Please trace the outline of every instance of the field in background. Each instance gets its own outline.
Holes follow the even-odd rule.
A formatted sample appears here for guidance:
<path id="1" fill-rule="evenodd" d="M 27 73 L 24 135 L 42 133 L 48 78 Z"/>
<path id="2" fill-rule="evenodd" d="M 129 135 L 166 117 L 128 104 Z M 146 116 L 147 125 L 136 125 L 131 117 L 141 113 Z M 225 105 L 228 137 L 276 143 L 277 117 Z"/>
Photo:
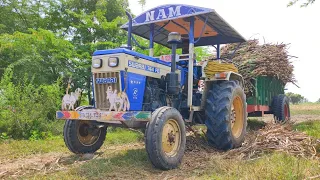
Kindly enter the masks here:
<path id="1" fill-rule="evenodd" d="M 256 159 L 244 160 L 234 158 L 230 159 L 222 157 L 218 151 L 208 152 L 201 150 L 193 151 L 188 149 L 184 158 L 183 163 L 179 169 L 168 171 L 161 171 L 154 169 L 148 161 L 147 155 L 144 149 L 143 138 L 143 134 L 137 131 L 132 131 L 115 128 L 109 128 L 107 135 L 107 139 L 101 149 L 95 155 L 89 155 L 79 156 L 71 154 L 65 146 L 63 140 L 60 136 L 45 140 L 30 141 L 4 140 L 0 141 L 0 148 L 2 152 L 0 155 L 0 178 L 42 179 L 46 178 L 51 179 L 242 179 L 299 179 L 320 177 L 320 162 L 317 160 L 311 160 L 302 158 L 298 158 L 284 153 L 270 153 Z M 291 106 L 292 120 L 297 123 L 293 124 L 294 129 L 305 132 L 309 135 L 320 138 L 320 104 L 302 104 Z M 248 131 L 253 132 L 264 126 L 265 122 L 273 118 L 268 116 L 261 119 L 250 119 L 248 125 Z"/>
<path id="2" fill-rule="evenodd" d="M 291 115 L 320 115 L 320 103 L 304 103 L 306 104 L 295 105 L 291 105 L 290 107 L 291 111 Z"/>

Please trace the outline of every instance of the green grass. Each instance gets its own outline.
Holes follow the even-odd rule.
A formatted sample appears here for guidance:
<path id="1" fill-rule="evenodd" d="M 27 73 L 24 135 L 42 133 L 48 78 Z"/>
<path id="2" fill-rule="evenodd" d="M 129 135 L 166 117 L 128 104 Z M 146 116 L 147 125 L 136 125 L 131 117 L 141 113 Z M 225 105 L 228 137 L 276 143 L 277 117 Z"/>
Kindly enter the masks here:
<path id="1" fill-rule="evenodd" d="M 295 125 L 294 124 L 294 128 L 297 130 L 302 131 L 306 133 L 310 136 L 317 137 L 315 138 L 320 138 L 320 121 L 308 121 L 306 122 L 299 123 Z"/>
<path id="2" fill-rule="evenodd" d="M 83 164 L 78 167 L 74 167 L 64 172 L 59 172 L 51 174 L 44 175 L 40 174 L 25 177 L 27 178 L 38 179 L 44 179 L 48 178 L 53 179 L 110 179 L 117 178 L 121 177 L 121 179 L 132 179 L 142 178 L 151 171 L 152 171 L 152 167 L 148 160 L 147 154 L 144 149 L 137 149 L 133 150 L 120 150 L 111 154 L 103 154 L 103 158 L 91 160 Z"/>
<path id="3" fill-rule="evenodd" d="M 320 161 L 295 157 L 284 153 L 275 153 L 267 154 L 258 159 L 250 160 L 224 159 L 216 154 L 195 154 L 186 153 L 182 166 L 177 169 L 166 171 L 158 170 L 152 167 L 144 147 L 140 145 L 128 146 L 125 144 L 141 142 L 143 138 L 143 133 L 120 128 L 108 128 L 106 140 L 99 154 L 98 158 L 79 163 L 79 159 L 71 154 L 66 156 L 70 161 L 63 163 L 67 169 L 65 170 L 43 174 L 41 171 L 25 175 L 20 179 L 168 179 L 172 178 L 185 179 L 189 178 L 192 179 L 303 179 L 314 176 L 320 175 Z M 20 140 L 22 141 L 10 140 L 0 142 L 0 149 L 4 149 L 0 156 L 0 160 L 16 158 L 37 154 L 52 152 L 70 153 L 65 144 L 61 135 L 53 139 L 34 141 Z M 310 121 L 301 123 L 294 125 L 294 129 L 305 132 L 309 135 L 320 139 L 320 121 Z M 309 111 L 313 111 L 320 114 L 320 106 L 311 104 L 293 105 L 291 113 L 302 115 L 308 115 Z M 265 123 L 254 118 L 248 119 L 248 130 L 255 131 L 263 127 Z M 115 147 L 108 148 L 112 145 Z M 197 128 L 204 128 L 200 126 Z"/>
<path id="4" fill-rule="evenodd" d="M 145 149 L 138 149 L 136 150 L 132 150 L 122 151 L 113 157 L 109 158 L 104 158 L 95 160 L 81 166 L 76 170 L 77 174 L 81 175 L 82 177 L 86 177 L 86 179 L 105 178 L 111 178 L 115 177 L 120 174 L 124 179 L 129 179 L 133 176 L 137 178 L 144 178 L 143 172 L 145 168 L 150 167 L 151 169 L 151 164 L 149 164 L 147 154 Z"/>
<path id="5" fill-rule="evenodd" d="M 143 138 L 143 133 L 141 133 L 137 131 L 132 131 L 127 129 L 119 128 L 109 128 L 108 131 L 105 142 L 108 144 L 122 144 L 138 142 L 142 140 Z"/>
<path id="6" fill-rule="evenodd" d="M 236 161 L 234 160 L 224 161 L 221 163 L 217 163 L 221 166 L 214 167 L 211 173 L 203 175 L 203 178 L 216 179 L 301 179 L 317 175 L 319 175 L 320 169 L 320 162 L 318 161 L 308 160 L 291 156 L 286 154 L 274 153 L 274 154 L 262 157 L 261 159 L 250 161 Z"/>
<path id="7" fill-rule="evenodd" d="M 56 136 L 50 139 L 30 141 L 31 140 L 14 140 L 10 139 L 8 140 L 0 141 L 0 149 L 4 151 L 0 155 L 0 159 L 11 159 L 23 157 L 34 154 L 40 154 L 52 152 L 69 152 L 65 144 L 62 136 Z M 129 143 L 133 143 L 141 141 L 144 135 L 141 133 L 119 128 L 109 128 L 108 131 L 105 142 L 104 141 L 104 146 L 124 144 Z"/>
<path id="8" fill-rule="evenodd" d="M 143 147 L 138 147 L 138 149 L 130 149 L 105 150 L 99 158 L 88 161 L 76 166 L 71 166 L 67 171 L 61 171 L 43 175 L 41 173 L 24 176 L 23 179 L 113 179 L 164 179 L 168 177 L 178 177 L 182 179 L 190 178 L 191 179 L 265 179 L 304 179 L 310 177 L 320 175 L 320 161 L 295 157 L 284 153 L 275 153 L 267 154 L 258 159 L 250 160 L 224 159 L 214 154 L 206 154 L 207 158 L 203 158 L 201 154 L 188 157 L 188 154 L 185 155 L 184 161 L 191 162 L 191 165 L 183 164 L 180 168 L 169 171 L 161 171 L 154 168 L 148 160 L 147 153 Z M 106 147 L 110 144 L 120 144 L 135 141 L 140 141 L 142 137 L 141 133 L 134 132 L 123 129 L 116 128 L 107 135 Z M 301 131 L 310 132 L 320 132 L 320 122 L 315 121 L 297 124 L 295 128 Z M 257 130 L 264 126 L 264 123 L 255 119 L 249 119 L 248 124 L 250 130 Z M 317 137 L 319 134 L 310 133 L 310 135 Z"/>
<path id="9" fill-rule="evenodd" d="M 236 179 L 302 179 L 318 175 L 320 171 L 320 162 L 315 160 L 309 160 L 295 157 L 282 153 L 277 153 L 266 155 L 257 160 L 242 161 L 234 159 L 223 159 L 217 156 L 213 156 L 205 161 L 204 162 L 202 157 L 192 157 L 191 161 L 197 162 L 191 165 L 182 165 L 180 168 L 168 171 L 162 171 L 153 168 L 148 160 L 146 152 L 143 149 L 122 151 L 111 157 L 91 160 L 78 167 L 71 168 L 67 171 L 62 171 L 46 175 L 38 174 L 23 178 L 42 179 L 118 179 L 164 179 L 171 177 L 182 179 L 190 178 L 191 179 Z M 185 158 L 190 161 L 190 156 Z"/>
<path id="10" fill-rule="evenodd" d="M 2 141 L 0 144 L 0 148 L 2 151 L 0 154 L 0 162 L 1 160 L 2 159 L 11 159 L 18 158 L 34 154 L 39 154 L 53 152 L 66 152 L 67 150 L 64 143 L 62 138 L 61 137 L 57 137 L 49 140 L 38 140 L 34 141 L 24 140 L 10 140 Z"/>

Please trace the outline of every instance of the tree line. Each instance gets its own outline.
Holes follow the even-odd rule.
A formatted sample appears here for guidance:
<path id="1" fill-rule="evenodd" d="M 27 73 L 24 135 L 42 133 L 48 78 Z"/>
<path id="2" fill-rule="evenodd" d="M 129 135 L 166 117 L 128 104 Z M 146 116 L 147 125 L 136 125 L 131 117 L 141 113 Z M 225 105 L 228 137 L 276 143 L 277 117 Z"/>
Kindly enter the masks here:
<path id="1" fill-rule="evenodd" d="M 127 0 L 45 0 L 38 1 L 32 0 L 0 0 L 0 80 L 0 135 L 16 138 L 26 138 L 47 136 L 47 133 L 54 133 L 54 128 L 55 111 L 59 109 L 62 97 L 65 92 L 68 80 L 72 78 L 73 88 L 81 87 L 84 91 L 83 103 L 88 104 L 91 98 L 90 94 L 91 88 L 91 54 L 98 49 L 108 49 L 115 48 L 126 42 L 126 33 L 118 27 L 127 21 L 124 10 L 129 10 Z M 143 39 L 138 39 L 143 43 Z"/>
<path id="2" fill-rule="evenodd" d="M 89 104 L 91 100 L 92 83 L 91 72 L 91 55 L 95 50 L 116 48 L 126 43 L 127 33 L 118 27 L 127 22 L 126 10 L 130 12 L 128 0 L 43 0 L 39 1 L 31 0 L 0 0 L 0 80 L 0 135 L 5 132 L 5 136 L 10 136 L 16 138 L 29 138 L 33 136 L 40 137 L 42 132 L 48 132 L 53 133 L 50 122 L 54 122 L 56 110 L 60 108 L 61 99 L 66 90 L 69 79 L 73 82 L 70 91 L 80 87 L 83 91 L 82 104 Z M 170 49 L 157 44 L 153 47 L 155 56 L 170 54 Z M 207 53 L 207 49 L 196 48 L 198 60 Z M 148 47 L 148 41 L 141 38 L 135 37 L 141 46 Z M 139 47 L 135 47 L 136 51 L 147 54 L 147 50 Z M 138 1 L 142 9 L 147 1 Z"/>
<path id="3" fill-rule="evenodd" d="M 0 0 L 0 100 L 0 137 L 27 138 L 40 138 L 56 133 L 58 129 L 63 129 L 55 125 L 55 111 L 59 109 L 62 97 L 65 92 L 68 80 L 71 79 L 73 84 L 72 88 L 83 88 L 82 104 L 89 104 L 92 98 L 90 93 L 92 90 L 91 70 L 91 55 L 95 50 L 116 48 L 126 43 L 127 33 L 118 27 L 128 21 L 125 15 L 126 10 L 130 11 L 128 0 L 43 0 L 39 1 L 33 0 Z M 155 57 L 164 54 L 170 54 L 170 49 L 157 44 L 154 48 Z M 196 48 L 198 60 L 207 55 L 208 49 Z M 142 46 L 148 46 L 148 42 L 141 38 L 135 37 Z M 136 51 L 147 54 L 147 50 L 135 47 Z M 139 0 L 142 10 L 146 4 L 146 0 Z M 309 4 L 315 2 L 308 0 Z"/>

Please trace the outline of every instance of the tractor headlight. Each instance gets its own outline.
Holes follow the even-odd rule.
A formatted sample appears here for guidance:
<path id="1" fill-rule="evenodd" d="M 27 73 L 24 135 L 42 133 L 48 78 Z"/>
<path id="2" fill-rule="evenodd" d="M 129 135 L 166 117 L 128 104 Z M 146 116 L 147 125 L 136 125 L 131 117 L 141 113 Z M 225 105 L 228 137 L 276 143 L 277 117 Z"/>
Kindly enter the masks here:
<path id="1" fill-rule="evenodd" d="M 101 68 L 102 66 L 102 59 L 93 59 L 92 62 L 92 67 L 95 68 Z"/>
<path id="2" fill-rule="evenodd" d="M 119 62 L 119 58 L 117 57 L 111 57 L 108 59 L 108 63 L 109 67 L 114 67 L 118 66 Z"/>

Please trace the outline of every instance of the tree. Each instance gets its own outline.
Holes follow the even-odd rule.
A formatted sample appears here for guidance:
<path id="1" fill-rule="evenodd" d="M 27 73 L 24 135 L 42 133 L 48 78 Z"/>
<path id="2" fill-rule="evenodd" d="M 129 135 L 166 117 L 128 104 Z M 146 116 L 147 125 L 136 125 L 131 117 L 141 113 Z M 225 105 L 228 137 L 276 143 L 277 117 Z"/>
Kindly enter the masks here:
<path id="1" fill-rule="evenodd" d="M 308 100 L 306 98 L 299 94 L 291 93 L 293 92 L 290 92 L 286 93 L 286 96 L 289 97 L 290 101 L 292 104 L 296 104 L 301 103 L 308 102 Z"/>
<path id="2" fill-rule="evenodd" d="M 95 50 L 102 49 L 109 49 L 118 47 L 126 41 L 125 31 L 119 29 L 119 24 L 123 24 L 126 20 L 125 11 L 128 5 L 128 0 L 37 0 L 0 0 L 0 10 L 1 14 L 0 23 L 0 109 L 0 132 L 6 132 L 14 137 L 23 137 L 27 138 L 35 131 L 46 131 L 42 125 L 47 125 L 47 119 L 55 120 L 55 111 L 59 108 L 62 85 L 55 82 L 62 76 L 66 82 L 71 77 L 75 87 L 79 87 L 89 92 L 91 87 L 91 55 Z M 7 109 L 3 110 L 7 105 L 11 106 Z M 90 93 L 87 99 L 91 100 Z M 14 112 L 10 108 L 14 106 Z"/>
<path id="3" fill-rule="evenodd" d="M 13 71 L 13 81 L 18 83 L 25 74 L 27 74 L 29 78 L 35 76 L 33 81 L 34 85 L 51 84 L 55 82 L 61 75 L 68 75 L 73 72 L 77 63 L 76 59 L 77 55 L 72 44 L 68 41 L 58 37 L 53 33 L 46 30 L 41 29 L 37 30 L 29 30 L 29 33 L 16 32 L 12 34 L 0 34 L 0 41 L 1 46 L 0 51 L 0 66 L 6 68 L 10 66 Z M 4 71 L 0 71 L 0 79 Z"/>
<path id="4" fill-rule="evenodd" d="M 304 0 L 306 1 L 299 6 L 304 7 L 306 7 L 314 3 L 316 1 L 314 0 Z M 299 1 L 301 0 L 293 0 L 289 2 L 288 6 L 292 6 L 298 2 Z"/>
<path id="5" fill-rule="evenodd" d="M 140 37 L 134 36 L 137 41 L 138 44 L 143 47 L 135 46 L 134 45 L 133 50 L 143 54 L 149 54 L 149 48 L 148 50 L 149 45 L 149 41 L 145 39 Z M 154 46 L 154 57 L 158 57 L 162 55 L 167 55 L 171 54 L 171 49 L 168 48 L 162 45 L 155 43 Z M 210 54 L 209 49 L 205 47 L 195 47 L 196 60 L 199 61 L 206 57 Z M 182 53 L 181 49 L 177 49 L 177 54 L 182 54 Z"/>
<path id="6" fill-rule="evenodd" d="M 63 0 L 61 7 L 61 13 L 64 14 L 64 21 L 66 25 L 63 33 L 70 39 L 76 50 L 78 55 L 78 61 L 79 65 L 72 77 L 75 87 L 85 88 L 87 92 L 91 92 L 91 55 L 95 50 L 102 49 L 110 49 L 118 47 L 125 42 L 126 38 L 125 32 L 119 29 L 118 25 L 122 24 L 126 21 L 125 10 L 127 9 L 128 1 L 126 0 L 94 0 L 90 1 L 86 0 Z M 88 95 L 89 103 L 91 100 L 90 93 Z"/>
<path id="7" fill-rule="evenodd" d="M 146 4 L 146 0 L 138 0 L 139 5 L 140 4 L 142 11 L 144 11 L 144 7 Z"/>
<path id="8" fill-rule="evenodd" d="M 58 0 L 43 0 L 39 1 L 31 0 L 0 0 L 0 9 L 1 15 L 4 15 L 0 19 L 0 33 L 7 33 L 11 34 L 17 31 L 22 32 L 27 32 L 29 28 L 36 29 L 40 28 L 50 30 L 54 32 L 58 32 L 66 24 L 62 24 L 66 21 L 63 21 L 65 16 L 61 12 L 61 2 Z"/>

